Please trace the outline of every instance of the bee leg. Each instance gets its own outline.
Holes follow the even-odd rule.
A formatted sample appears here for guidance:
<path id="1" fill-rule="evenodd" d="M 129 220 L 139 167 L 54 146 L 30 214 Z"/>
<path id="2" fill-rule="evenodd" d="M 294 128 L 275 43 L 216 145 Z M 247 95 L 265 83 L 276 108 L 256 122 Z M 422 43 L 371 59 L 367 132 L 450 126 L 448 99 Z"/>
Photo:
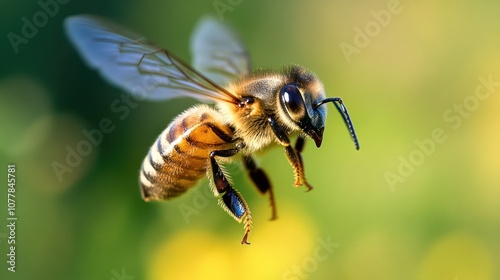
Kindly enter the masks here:
<path id="1" fill-rule="evenodd" d="M 248 236 L 251 232 L 252 224 L 249 207 L 239 192 L 233 188 L 225 176 L 223 171 L 215 159 L 216 156 L 223 157 L 229 157 L 234 155 L 241 150 L 242 146 L 233 149 L 212 151 L 210 154 L 210 158 L 214 184 L 217 192 L 218 193 L 219 205 L 231 215 L 235 219 L 241 223 L 244 219 L 244 225 L 245 233 L 241 242 L 241 244 L 250 244 L 247 240 Z"/>
<path id="2" fill-rule="evenodd" d="M 270 204 L 272 211 L 272 215 L 271 220 L 277 219 L 277 212 L 276 207 L 273 190 L 270 181 L 265 173 L 262 169 L 257 167 L 254 159 L 250 156 L 244 156 L 244 163 L 250 177 L 257 188 L 262 194 L 269 193 L 270 200 Z"/>
<path id="3" fill-rule="evenodd" d="M 287 157 L 294 170 L 295 180 L 294 186 L 302 186 L 303 184 L 307 187 L 307 191 L 309 191 L 313 189 L 313 187 L 309 184 L 305 178 L 304 169 L 302 162 L 302 160 L 300 154 L 296 152 L 296 151 L 291 145 L 285 147 L 285 154 Z"/>
<path id="4" fill-rule="evenodd" d="M 305 139 L 301 135 L 297 140 L 295 147 L 296 148 L 292 147 L 289 139 L 285 133 L 279 126 L 272 118 L 268 118 L 268 121 L 279 142 L 285 147 L 285 154 L 292 167 L 294 170 L 295 186 L 302 186 L 304 183 L 308 189 L 306 190 L 309 191 L 313 189 L 313 188 L 307 181 L 305 178 L 304 169 L 301 155 L 300 154 L 303 148 Z"/>
<path id="5" fill-rule="evenodd" d="M 305 142 L 305 138 L 301 135 L 299 135 L 296 141 L 294 148 L 301 166 L 302 168 L 302 173 L 304 177 L 302 178 L 304 183 L 308 189 L 307 191 L 309 191 L 313 189 L 313 187 L 309 184 L 305 178 L 304 166 L 301 154 L 303 150 Z"/>

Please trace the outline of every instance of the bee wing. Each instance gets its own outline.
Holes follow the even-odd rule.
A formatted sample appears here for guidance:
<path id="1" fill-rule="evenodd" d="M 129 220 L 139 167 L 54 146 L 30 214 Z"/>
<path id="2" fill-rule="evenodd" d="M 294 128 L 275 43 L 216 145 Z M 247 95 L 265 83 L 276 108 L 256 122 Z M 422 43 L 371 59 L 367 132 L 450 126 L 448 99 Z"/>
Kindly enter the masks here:
<path id="1" fill-rule="evenodd" d="M 191 38 L 191 50 L 193 58 L 193 67 L 201 72 L 215 82 L 224 86 L 227 82 L 250 72 L 250 63 L 247 51 L 237 36 L 233 31 L 216 19 L 212 17 L 205 17 L 200 20 Z"/>
<path id="2" fill-rule="evenodd" d="M 84 59 L 91 67 L 96 69 L 111 83 L 137 97 L 142 99 L 159 100 L 187 96 L 206 101 L 224 101 L 234 103 L 239 100 L 236 96 L 210 80 L 167 51 L 151 43 L 143 37 L 104 19 L 93 16 L 81 15 L 69 17 L 65 21 L 65 28 L 70 39 Z"/>

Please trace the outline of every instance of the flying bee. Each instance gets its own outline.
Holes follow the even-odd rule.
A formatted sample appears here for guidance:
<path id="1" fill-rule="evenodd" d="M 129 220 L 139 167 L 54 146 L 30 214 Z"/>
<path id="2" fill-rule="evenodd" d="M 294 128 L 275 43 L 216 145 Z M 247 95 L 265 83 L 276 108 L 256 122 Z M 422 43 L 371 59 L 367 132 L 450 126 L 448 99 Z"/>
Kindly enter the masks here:
<path id="1" fill-rule="evenodd" d="M 262 71 L 251 72 L 247 51 L 232 30 L 211 18 L 203 18 L 196 28 L 191 39 L 191 49 L 193 56 L 193 68 L 167 50 L 156 46 L 141 36 L 104 19 L 93 16 L 82 15 L 66 18 L 65 27 L 69 38 L 88 64 L 99 71 L 106 80 L 129 93 L 137 99 L 159 100 L 181 97 L 190 97 L 206 102 L 215 102 L 215 106 L 199 105 L 193 107 L 176 117 L 160 135 L 149 150 L 140 170 L 140 189 L 144 201 L 163 201 L 178 196 L 194 186 L 204 176 L 208 176 L 210 187 L 221 207 L 239 223 L 243 222 L 245 231 L 241 243 L 249 244 L 247 240 L 252 228 L 250 209 L 242 196 L 234 187 L 223 165 L 240 155 L 250 178 L 262 194 L 268 194 L 272 211 L 271 219 L 278 218 L 272 186 L 265 172 L 256 165 L 252 155 L 273 146 L 283 146 L 285 155 L 293 169 L 295 186 L 305 186 L 309 190 L 313 189 L 305 177 L 301 154 L 307 137 L 312 139 L 317 147 L 321 147 L 327 111 L 325 103 L 332 102 L 344 120 L 356 148 L 360 147 L 348 112 L 341 98 L 326 98 L 323 85 L 316 76 L 305 68 L 297 65 L 288 66 L 279 71 Z M 297 139 L 293 145 L 291 139 Z"/>

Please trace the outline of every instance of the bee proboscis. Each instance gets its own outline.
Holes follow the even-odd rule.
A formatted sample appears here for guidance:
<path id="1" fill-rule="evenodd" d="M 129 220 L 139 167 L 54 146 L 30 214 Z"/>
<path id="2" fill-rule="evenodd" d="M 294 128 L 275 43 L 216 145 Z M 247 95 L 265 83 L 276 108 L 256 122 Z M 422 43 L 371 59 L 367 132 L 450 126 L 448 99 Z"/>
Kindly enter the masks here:
<path id="1" fill-rule="evenodd" d="M 191 38 L 191 48 L 193 55 L 193 68 L 168 51 L 156 46 L 141 36 L 105 19 L 96 16 L 80 15 L 67 18 L 64 24 L 69 37 L 87 63 L 111 83 L 123 89 L 138 99 L 158 100 L 182 97 L 190 97 L 206 102 L 215 102 L 215 106 L 201 105 L 194 106 L 175 118 L 152 145 L 140 171 L 140 188 L 143 199 L 147 201 L 162 201 L 178 196 L 194 186 L 204 176 L 208 177 L 211 189 L 223 209 L 238 222 L 243 222 L 245 231 L 241 244 L 249 244 L 247 240 L 253 226 L 249 208 L 243 197 L 234 187 L 222 164 L 228 162 L 240 155 L 250 178 L 261 193 L 269 195 L 272 212 L 271 219 L 278 218 L 272 186 L 265 172 L 256 165 L 253 155 L 272 146 L 281 146 L 294 171 L 294 186 L 305 185 L 309 191 L 312 187 L 305 178 L 303 161 L 301 155 L 306 137 L 310 137 L 319 148 L 322 142 L 327 110 L 323 103 L 332 102 L 343 118 L 356 148 L 359 149 L 359 143 L 348 112 L 341 98 L 326 98 L 323 85 L 315 75 L 302 66 L 294 65 L 285 67 L 280 71 L 263 70 L 251 72 L 247 51 L 233 31 L 213 18 L 202 18 Z M 290 140 L 296 138 L 295 144 Z"/>

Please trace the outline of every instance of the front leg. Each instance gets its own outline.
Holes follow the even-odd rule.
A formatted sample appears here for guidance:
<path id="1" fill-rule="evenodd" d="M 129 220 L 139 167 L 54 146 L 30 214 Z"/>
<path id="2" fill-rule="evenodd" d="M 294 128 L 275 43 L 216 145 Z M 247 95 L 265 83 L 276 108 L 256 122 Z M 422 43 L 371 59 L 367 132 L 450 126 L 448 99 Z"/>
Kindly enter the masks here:
<path id="1" fill-rule="evenodd" d="M 305 177 L 304 168 L 302 161 L 301 155 L 291 146 L 286 146 L 285 149 L 285 153 L 288 159 L 294 170 L 294 174 L 295 182 L 294 184 L 296 187 L 304 185 L 307 187 L 307 191 L 309 191 L 313 189 L 313 188 L 307 181 Z"/>
<path id="2" fill-rule="evenodd" d="M 299 135 L 296 141 L 296 143 L 294 149 L 296 153 L 302 169 L 301 174 L 302 172 L 303 177 L 302 179 L 304 183 L 308 189 L 307 191 L 309 191 L 313 189 L 313 187 L 309 184 L 305 178 L 305 175 L 304 166 L 301 154 L 303 150 L 305 142 L 305 138 L 301 135 Z"/>
<path id="3" fill-rule="evenodd" d="M 294 185 L 297 187 L 305 184 L 308 189 L 306 190 L 309 191 L 313 189 L 313 188 L 307 181 L 305 178 L 304 169 L 302 158 L 300 154 L 303 149 L 305 139 L 301 136 L 299 136 L 296 143 L 295 148 L 291 146 L 290 140 L 286 134 L 272 118 L 268 118 L 268 121 L 279 142 L 285 147 L 285 154 L 292 167 L 294 170 L 294 175 L 295 181 Z"/>

